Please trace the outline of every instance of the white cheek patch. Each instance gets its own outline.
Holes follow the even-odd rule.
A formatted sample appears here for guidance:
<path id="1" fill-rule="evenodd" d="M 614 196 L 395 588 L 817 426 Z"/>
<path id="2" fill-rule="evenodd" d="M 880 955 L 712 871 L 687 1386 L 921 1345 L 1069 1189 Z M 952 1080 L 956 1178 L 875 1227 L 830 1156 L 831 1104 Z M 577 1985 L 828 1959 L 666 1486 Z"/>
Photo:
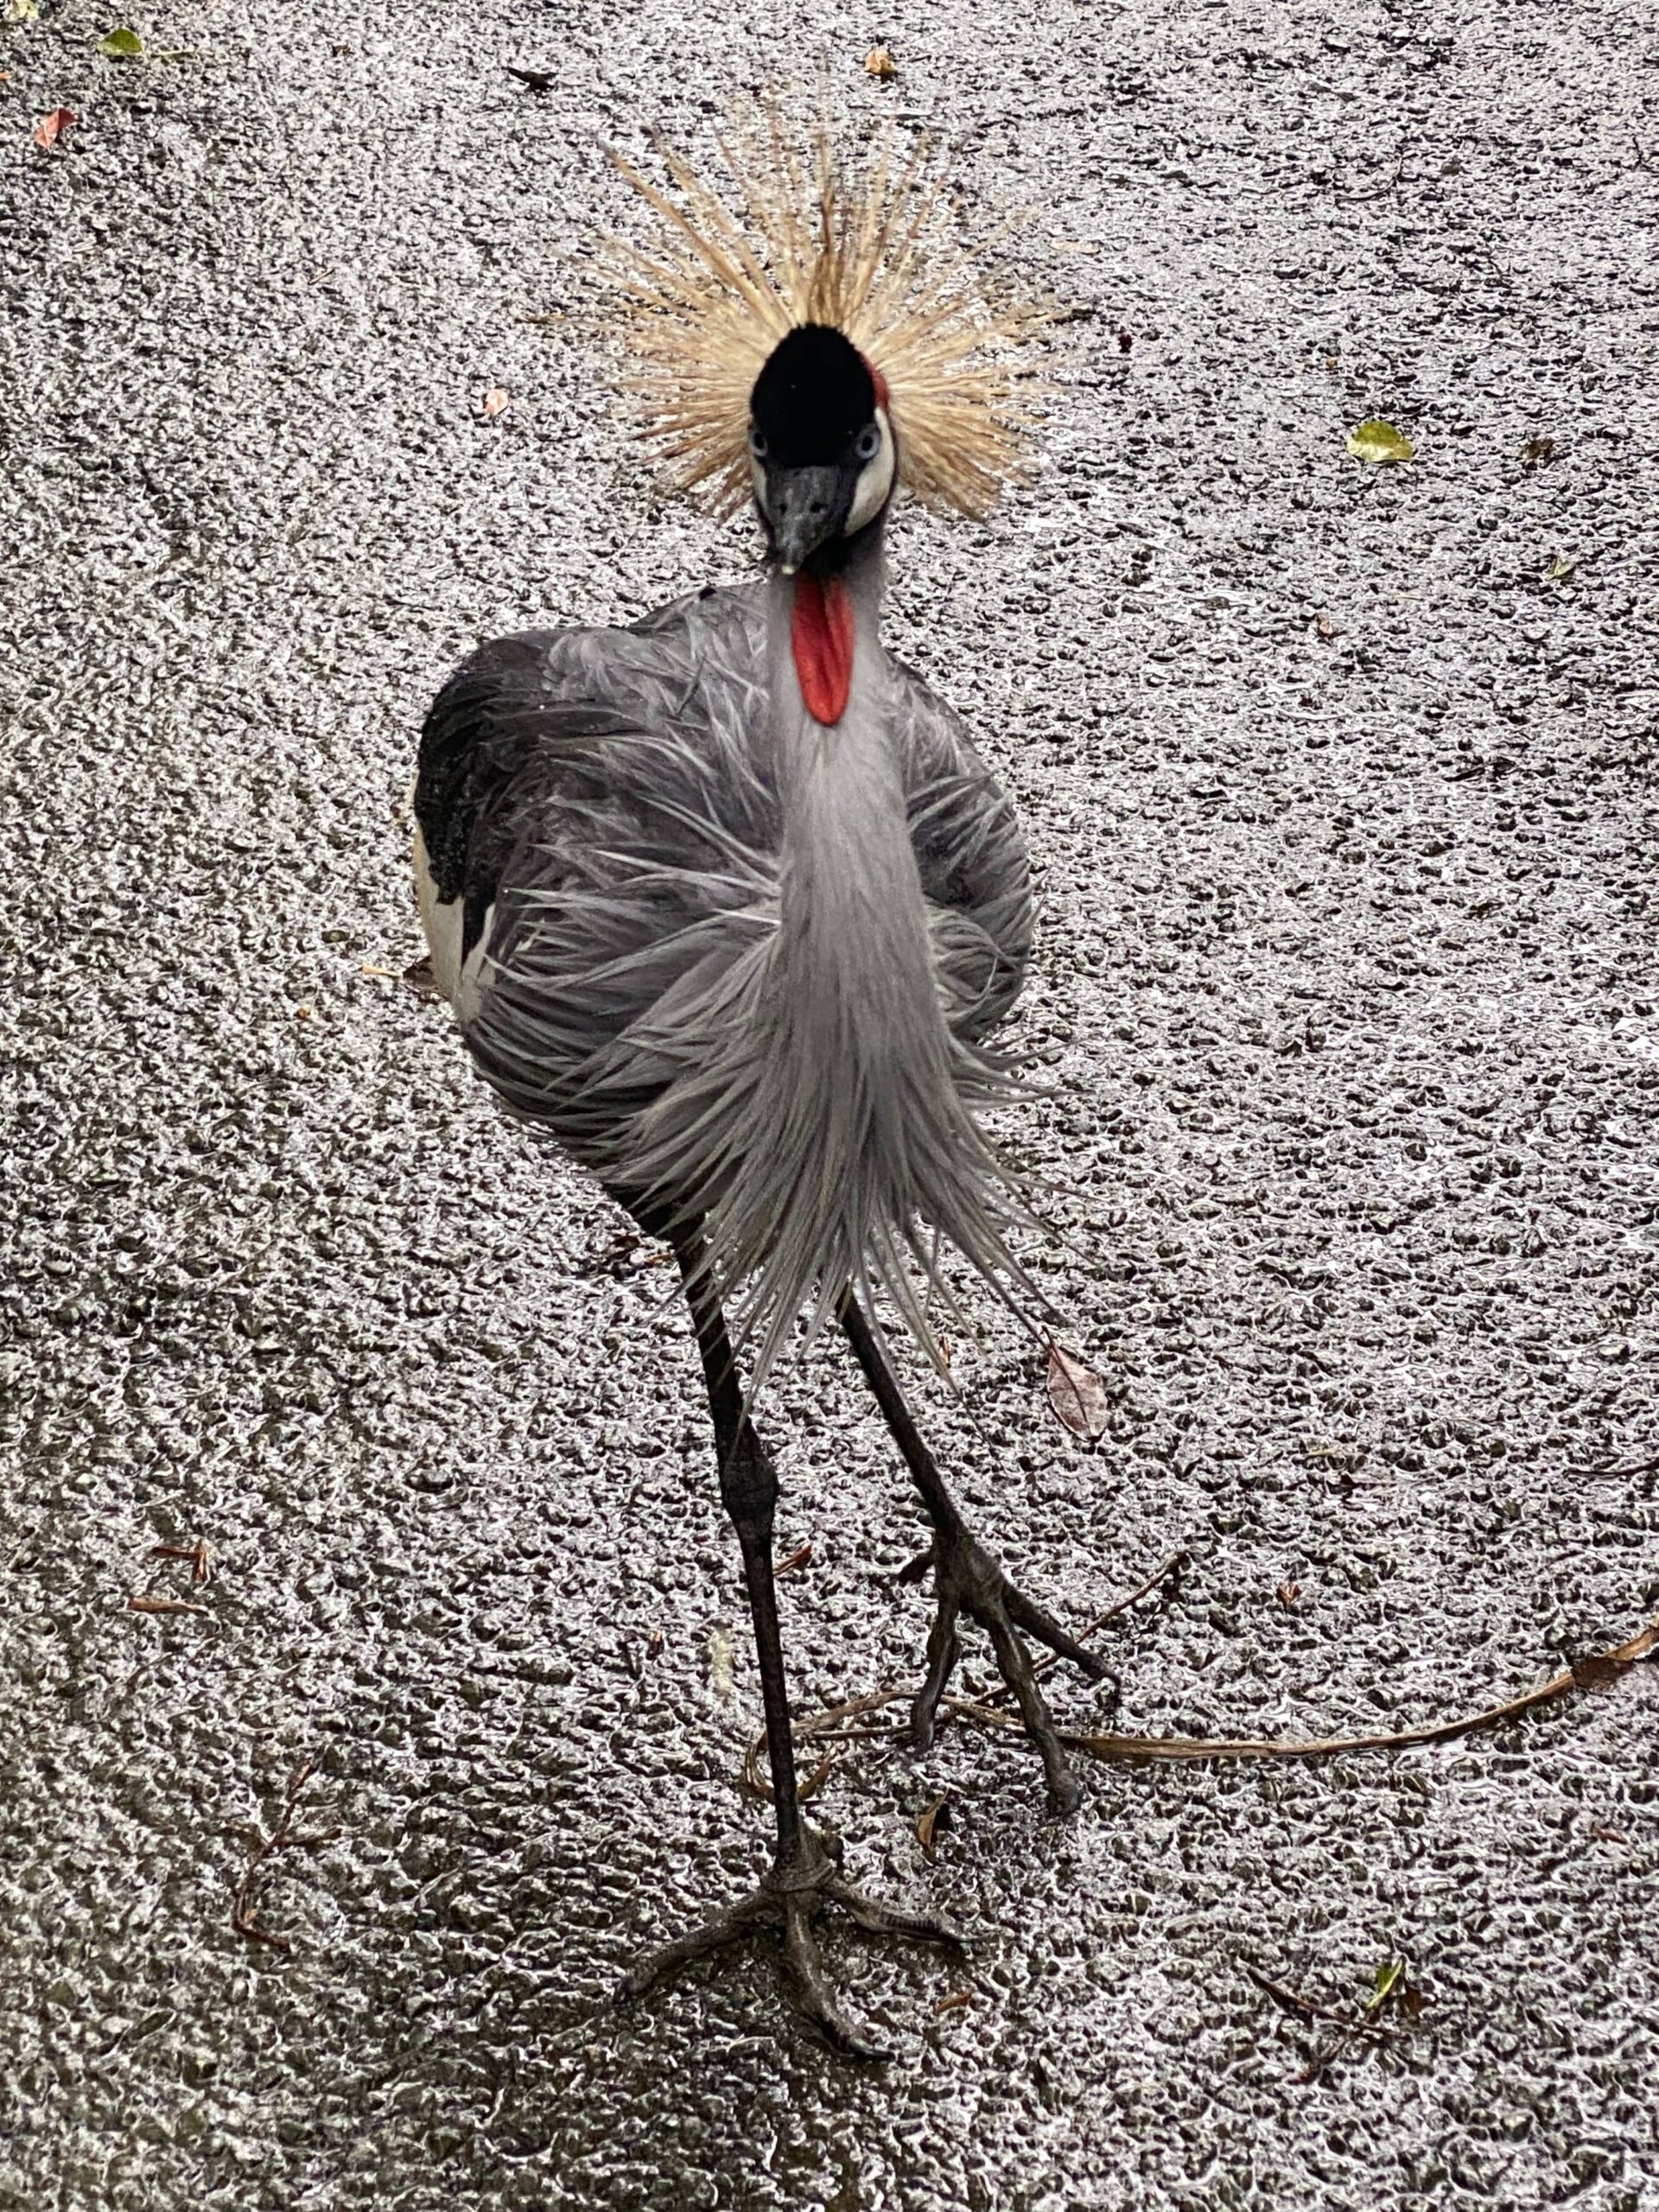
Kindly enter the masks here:
<path id="1" fill-rule="evenodd" d="M 874 519 L 892 493 L 895 467 L 895 448 L 889 419 L 886 409 L 878 407 L 875 419 L 880 434 L 880 445 L 876 454 L 860 473 L 844 534 L 853 536 Z"/>

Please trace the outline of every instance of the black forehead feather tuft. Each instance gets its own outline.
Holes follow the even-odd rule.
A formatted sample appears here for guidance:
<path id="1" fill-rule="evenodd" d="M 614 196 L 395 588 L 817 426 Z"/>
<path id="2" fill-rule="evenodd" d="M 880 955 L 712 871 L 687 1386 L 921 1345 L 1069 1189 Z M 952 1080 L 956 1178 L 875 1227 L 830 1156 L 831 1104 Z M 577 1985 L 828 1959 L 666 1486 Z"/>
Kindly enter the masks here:
<path id="1" fill-rule="evenodd" d="M 768 460 L 786 467 L 835 465 L 842 460 L 852 440 L 875 418 L 876 391 L 871 371 L 860 352 L 838 328 L 810 322 L 791 329 L 770 354 L 753 385 L 749 406 L 753 427 L 766 440 Z"/>

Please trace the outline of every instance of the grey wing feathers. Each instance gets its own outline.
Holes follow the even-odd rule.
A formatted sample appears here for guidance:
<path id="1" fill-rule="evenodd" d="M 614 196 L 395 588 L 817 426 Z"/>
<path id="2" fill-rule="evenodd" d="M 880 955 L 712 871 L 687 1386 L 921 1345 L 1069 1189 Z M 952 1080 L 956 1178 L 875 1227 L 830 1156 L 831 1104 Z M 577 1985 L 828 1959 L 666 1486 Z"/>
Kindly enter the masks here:
<path id="1" fill-rule="evenodd" d="M 1007 1019 L 1022 986 L 1030 957 L 1032 925 L 1028 855 L 1013 808 L 972 745 L 958 716 L 917 677 L 899 664 L 906 686 L 900 726 L 905 734 L 908 823 L 930 910 L 930 928 L 948 1022 L 964 1042 L 977 1043 Z"/>

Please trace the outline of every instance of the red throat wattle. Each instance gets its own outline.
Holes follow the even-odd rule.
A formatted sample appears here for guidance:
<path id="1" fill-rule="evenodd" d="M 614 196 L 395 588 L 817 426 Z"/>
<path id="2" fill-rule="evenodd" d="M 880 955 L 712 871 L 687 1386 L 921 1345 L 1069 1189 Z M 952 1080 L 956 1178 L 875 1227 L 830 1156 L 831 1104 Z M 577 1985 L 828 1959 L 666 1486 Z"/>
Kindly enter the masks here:
<path id="1" fill-rule="evenodd" d="M 791 626 L 793 658 L 803 698 L 809 713 L 822 725 L 834 727 L 842 716 L 849 700 L 853 667 L 855 627 L 852 601 L 841 578 L 834 575 L 822 581 L 804 571 L 795 577 Z"/>

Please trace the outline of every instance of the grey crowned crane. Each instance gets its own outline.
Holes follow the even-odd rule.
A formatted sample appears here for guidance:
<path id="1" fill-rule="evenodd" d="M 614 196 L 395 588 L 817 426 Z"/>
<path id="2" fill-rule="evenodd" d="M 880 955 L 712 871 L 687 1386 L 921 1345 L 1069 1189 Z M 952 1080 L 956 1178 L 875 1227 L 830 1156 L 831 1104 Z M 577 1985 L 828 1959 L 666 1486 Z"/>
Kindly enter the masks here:
<path id="1" fill-rule="evenodd" d="M 867 1897 L 800 1815 L 772 1571 L 775 1470 L 750 1415 L 756 1389 L 799 1321 L 842 1332 L 921 1494 L 937 1606 L 911 1729 L 925 1749 L 957 1656 L 963 1616 L 982 1626 L 1043 1763 L 1053 1813 L 1070 1815 L 1082 1796 L 1033 1670 L 1031 1639 L 1100 1679 L 1103 1665 L 1014 1586 L 965 1526 L 893 1374 L 874 1293 L 931 1349 L 918 1274 L 940 1236 L 1010 1296 L 1023 1281 L 1005 1236 L 1021 1211 L 975 1113 L 1008 1090 L 1005 1069 L 986 1044 L 1020 992 L 1031 939 L 1027 855 L 1010 806 L 950 709 L 883 646 L 880 626 L 886 518 L 899 486 L 970 513 L 988 506 L 1017 452 L 1012 379 L 991 340 L 1021 334 L 986 310 L 965 258 L 949 251 L 923 164 L 874 156 L 849 178 L 821 131 L 804 163 L 773 129 L 727 156 L 738 190 L 734 206 L 670 155 L 676 200 L 624 170 L 667 226 L 661 250 L 620 263 L 630 353 L 658 436 L 687 482 L 753 499 L 767 541 L 761 576 L 679 600 L 628 627 L 531 631 L 482 645 L 443 687 L 423 728 L 416 800 L 417 893 L 435 975 L 480 1071 L 512 1111 L 548 1129 L 677 1259 L 708 1389 L 721 1497 L 741 1546 L 759 1659 L 776 1823 L 776 1855 L 758 1891 L 639 1964 L 617 1993 L 632 1999 L 669 1968 L 764 1929 L 778 1929 L 796 2004 L 835 2047 L 875 2057 L 827 1986 L 813 1924 L 830 1904 L 877 1932 L 951 1942 L 951 1929 Z"/>

